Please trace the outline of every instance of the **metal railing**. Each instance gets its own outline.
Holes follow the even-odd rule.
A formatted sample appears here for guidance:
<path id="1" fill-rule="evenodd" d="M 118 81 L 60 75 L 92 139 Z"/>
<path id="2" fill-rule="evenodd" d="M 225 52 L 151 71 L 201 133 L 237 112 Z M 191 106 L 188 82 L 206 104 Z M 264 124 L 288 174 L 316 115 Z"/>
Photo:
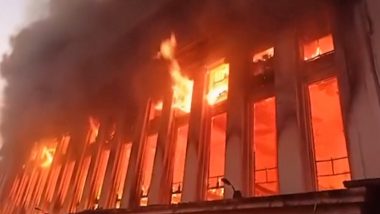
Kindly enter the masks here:
<path id="1" fill-rule="evenodd" d="M 275 176 L 276 179 L 274 180 L 270 180 L 269 177 L 269 172 L 271 171 L 275 171 L 276 175 L 277 175 L 277 169 L 279 168 L 275 167 L 270 167 L 272 168 L 266 168 L 255 170 L 255 184 L 268 184 L 277 183 L 278 181 L 278 177 L 279 176 Z M 263 181 L 257 182 L 256 176 L 258 172 L 259 173 L 261 172 L 265 172 L 265 180 Z"/>
<path id="2" fill-rule="evenodd" d="M 223 182 L 221 180 L 224 176 L 225 175 L 220 175 L 218 176 L 213 176 L 208 178 L 207 187 L 208 190 L 212 189 L 216 189 L 223 188 L 224 186 Z"/>
<path id="3" fill-rule="evenodd" d="M 351 172 L 349 171 L 337 172 L 336 167 L 335 168 L 337 160 L 338 161 L 347 160 L 348 163 L 348 157 L 346 156 L 344 157 L 333 158 L 322 160 L 318 160 L 314 162 L 316 162 L 317 176 L 318 177 L 325 177 L 341 175 L 350 175 Z M 329 163 L 331 167 L 331 173 L 323 174 L 319 174 L 318 169 L 318 164 L 322 164 L 320 163 Z"/>

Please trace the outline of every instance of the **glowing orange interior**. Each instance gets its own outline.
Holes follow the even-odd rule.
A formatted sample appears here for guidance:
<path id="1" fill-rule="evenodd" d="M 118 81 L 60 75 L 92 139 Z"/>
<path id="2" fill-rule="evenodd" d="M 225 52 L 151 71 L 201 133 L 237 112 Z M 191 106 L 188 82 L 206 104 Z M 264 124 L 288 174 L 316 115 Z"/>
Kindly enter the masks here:
<path id="1" fill-rule="evenodd" d="M 181 194 L 183 185 L 183 181 L 185 162 L 187 144 L 188 128 L 188 124 L 182 126 L 177 129 L 176 138 L 176 144 L 174 162 L 173 179 L 172 192 L 173 192 L 172 196 L 171 203 L 176 204 L 180 202 L 181 198 Z"/>
<path id="2" fill-rule="evenodd" d="M 211 122 L 210 141 L 209 169 L 208 182 L 207 200 L 215 200 L 222 199 L 224 194 L 224 190 L 222 182 L 219 180 L 224 176 L 225 154 L 226 130 L 226 119 L 227 113 L 223 113 L 213 117 Z"/>
<path id="3" fill-rule="evenodd" d="M 116 188 L 116 208 L 120 207 L 121 198 L 123 194 L 124 187 L 125 181 L 126 176 L 129 163 L 130 154 L 132 145 L 132 143 L 126 143 L 128 144 L 123 144 L 121 150 L 120 157 L 116 174 L 115 186 Z"/>
<path id="4" fill-rule="evenodd" d="M 347 154 L 346 143 L 343 129 L 338 87 L 336 78 L 332 78 L 327 80 L 322 81 L 309 85 L 309 90 L 311 106 L 312 122 L 314 142 L 314 147 L 317 171 L 318 183 L 318 189 L 321 190 L 343 188 L 342 181 L 350 179 L 350 171 Z"/>
<path id="5" fill-rule="evenodd" d="M 255 164 L 255 179 L 254 192 L 256 196 L 270 195 L 278 192 L 278 180 L 277 157 L 276 125 L 276 119 L 275 98 L 271 97 L 254 104 L 253 122 L 254 120 L 253 129 L 253 136 Z"/>
<path id="6" fill-rule="evenodd" d="M 144 161 L 143 165 L 142 182 L 142 193 L 140 202 L 140 206 L 146 206 L 148 201 L 147 195 L 148 195 L 151 180 L 153 169 L 154 160 L 156 149 L 157 137 L 159 136 L 156 134 L 154 134 L 147 137 L 146 142 L 144 156 L 143 161 Z"/>
<path id="7" fill-rule="evenodd" d="M 98 169 L 97 174 L 95 178 L 95 208 L 97 208 L 99 204 L 98 203 L 101 193 L 103 184 L 108 162 L 110 153 L 110 150 L 105 150 L 103 151 L 102 152 L 99 161 Z"/>
<path id="8" fill-rule="evenodd" d="M 100 125 L 99 121 L 92 117 L 89 117 L 89 122 L 90 128 L 88 133 L 88 137 L 87 140 L 89 144 L 90 142 L 90 144 L 95 142 L 99 132 Z"/>
<path id="9" fill-rule="evenodd" d="M 214 105 L 227 99 L 228 95 L 228 86 L 229 68 L 229 64 L 222 64 L 216 67 L 215 67 L 209 71 L 209 75 L 207 99 L 209 105 Z"/>
<path id="10" fill-rule="evenodd" d="M 84 189 L 84 187 L 87 177 L 91 160 L 91 156 L 87 156 L 84 160 L 83 162 L 80 170 L 80 174 L 77 182 L 78 187 L 77 188 L 77 192 L 75 192 L 73 204 L 72 210 L 73 209 L 77 208 L 75 206 L 81 201 Z"/>
<path id="11" fill-rule="evenodd" d="M 307 61 L 313 60 L 319 58 L 321 55 L 334 51 L 334 47 L 333 38 L 331 34 L 328 35 L 313 41 L 304 45 L 304 60 Z"/>
<path id="12" fill-rule="evenodd" d="M 253 58 L 253 62 L 255 63 L 261 61 L 265 61 L 269 58 L 273 57 L 274 55 L 274 48 L 272 47 L 256 54 L 254 54 Z"/>

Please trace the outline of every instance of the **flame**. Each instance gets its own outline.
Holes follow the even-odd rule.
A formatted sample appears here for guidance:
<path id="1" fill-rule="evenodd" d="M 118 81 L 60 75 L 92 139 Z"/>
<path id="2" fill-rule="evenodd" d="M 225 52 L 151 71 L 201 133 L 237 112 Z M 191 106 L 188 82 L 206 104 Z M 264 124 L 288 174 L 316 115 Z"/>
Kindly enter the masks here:
<path id="1" fill-rule="evenodd" d="M 44 146 L 42 152 L 41 156 L 41 160 L 44 162 L 41 163 L 41 167 L 44 168 L 48 168 L 52 164 L 55 151 L 55 148 L 49 148 L 45 146 L 45 148 Z"/>
<path id="2" fill-rule="evenodd" d="M 98 120 L 97 120 L 93 117 L 89 117 L 89 123 L 90 127 L 89 134 L 89 143 L 92 143 L 96 141 L 96 138 L 98 135 L 100 124 Z"/>
<path id="3" fill-rule="evenodd" d="M 159 56 L 169 61 L 170 65 L 169 70 L 171 78 L 173 82 L 172 88 L 173 92 L 173 107 L 187 113 L 190 112 L 192 95 L 193 89 L 193 81 L 188 78 L 181 73 L 181 69 L 179 64 L 175 56 L 175 49 L 177 45 L 176 39 L 174 34 L 172 34 L 171 37 L 165 40 L 161 43 Z"/>
<path id="4" fill-rule="evenodd" d="M 228 89 L 229 64 L 221 64 L 210 71 L 209 76 L 209 87 L 207 96 L 207 100 L 209 105 L 214 105 L 218 103 L 227 99 Z"/>
<path id="5" fill-rule="evenodd" d="M 163 101 L 157 101 L 159 102 L 155 103 L 154 108 L 155 110 L 160 111 L 163 109 Z"/>

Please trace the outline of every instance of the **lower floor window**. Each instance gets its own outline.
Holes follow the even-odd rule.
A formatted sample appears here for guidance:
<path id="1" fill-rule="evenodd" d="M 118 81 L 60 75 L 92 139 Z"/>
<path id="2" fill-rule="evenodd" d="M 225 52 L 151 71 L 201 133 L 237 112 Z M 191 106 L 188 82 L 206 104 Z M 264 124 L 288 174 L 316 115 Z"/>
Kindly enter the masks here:
<path id="1" fill-rule="evenodd" d="M 308 88 L 310 97 L 312 125 L 314 145 L 314 152 L 316 164 L 317 184 L 318 190 L 338 189 L 343 187 L 343 181 L 351 179 L 346 144 L 342 120 L 339 96 L 339 92 L 336 78 L 329 79 L 310 84 Z"/>

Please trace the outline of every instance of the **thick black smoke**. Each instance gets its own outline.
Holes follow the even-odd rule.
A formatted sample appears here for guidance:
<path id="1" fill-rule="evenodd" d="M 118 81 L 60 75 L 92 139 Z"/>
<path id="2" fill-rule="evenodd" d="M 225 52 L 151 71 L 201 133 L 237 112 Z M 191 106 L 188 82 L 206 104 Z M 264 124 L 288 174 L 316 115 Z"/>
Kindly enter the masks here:
<path id="1" fill-rule="evenodd" d="M 109 0 L 105 1 L 83 0 L 76 1 L 53 1 L 51 7 L 51 14 L 45 19 L 33 24 L 22 31 L 12 39 L 12 53 L 4 57 L 1 66 L 2 75 L 7 83 L 2 120 L 1 132 L 3 136 L 4 146 L 1 153 L 6 157 L 25 157 L 34 141 L 44 137 L 58 136 L 71 131 L 78 124 L 85 123 L 89 116 L 94 116 L 98 118 L 117 117 L 120 112 L 128 112 L 127 119 L 132 123 L 141 104 L 141 100 L 149 94 L 158 94 L 161 88 L 166 84 L 168 77 L 167 73 L 149 67 L 155 53 L 158 49 L 160 38 L 156 41 L 150 41 L 149 37 L 131 35 L 131 30 L 137 22 L 142 8 L 154 11 L 155 4 L 152 0 L 150 6 L 138 5 L 137 1 L 125 1 Z"/>

